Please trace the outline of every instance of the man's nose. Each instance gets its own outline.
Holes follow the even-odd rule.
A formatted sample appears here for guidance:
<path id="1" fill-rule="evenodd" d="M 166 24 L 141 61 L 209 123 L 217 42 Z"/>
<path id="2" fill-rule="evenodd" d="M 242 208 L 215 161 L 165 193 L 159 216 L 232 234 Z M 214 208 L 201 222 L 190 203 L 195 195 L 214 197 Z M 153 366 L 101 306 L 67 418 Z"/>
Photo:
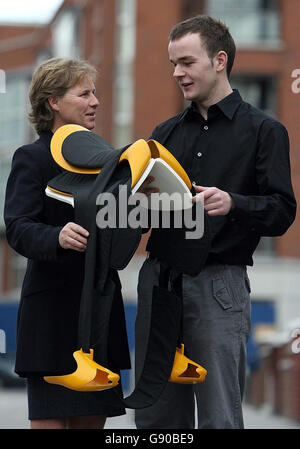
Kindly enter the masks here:
<path id="1" fill-rule="evenodd" d="M 173 76 L 176 78 L 177 77 L 181 77 L 185 75 L 185 73 L 180 65 L 176 65 L 174 68 Z"/>

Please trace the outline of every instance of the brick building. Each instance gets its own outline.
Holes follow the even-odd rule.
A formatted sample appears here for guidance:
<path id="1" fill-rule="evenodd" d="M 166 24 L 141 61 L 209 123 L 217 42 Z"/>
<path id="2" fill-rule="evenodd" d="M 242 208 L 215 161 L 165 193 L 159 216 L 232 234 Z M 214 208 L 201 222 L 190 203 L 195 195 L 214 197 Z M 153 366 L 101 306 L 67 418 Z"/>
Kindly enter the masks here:
<path id="1" fill-rule="evenodd" d="M 27 123 L 26 114 L 28 107 L 27 93 L 32 72 L 37 63 L 52 56 L 71 56 L 85 58 L 98 67 L 100 75 L 96 85 L 100 104 L 95 131 L 118 147 L 140 138 L 147 138 L 156 124 L 181 111 L 184 105 L 181 93 L 172 76 L 172 68 L 167 55 L 168 34 L 172 25 L 185 18 L 202 13 L 206 13 L 224 21 L 229 27 L 237 46 L 237 55 L 231 79 L 232 86 L 239 89 L 244 99 L 279 119 L 287 128 L 290 136 L 292 176 L 296 197 L 300 198 L 300 129 L 299 122 L 300 92 L 300 38 L 298 30 L 300 4 L 298 0 L 173 0 L 78 0 L 65 0 L 49 23 L 42 25 L 14 25 L 0 24 L 0 68 L 6 72 L 6 94 L 0 94 L 0 168 L 1 172 L 0 199 L 2 208 L 5 185 L 13 151 L 20 145 L 33 140 L 34 134 Z M 264 238 L 255 254 L 255 268 L 249 270 L 252 286 L 253 303 L 265 304 L 274 318 L 269 322 L 277 328 L 284 328 L 291 318 L 299 314 L 298 294 L 300 257 L 300 219 L 298 214 L 296 221 L 285 235 L 276 239 Z M 9 249 L 4 236 L 3 220 L 1 226 L 0 266 L 1 270 L 0 293 L 4 299 L 11 295 L 16 300 L 26 261 Z M 144 256 L 145 236 L 132 266 L 139 266 L 139 255 Z M 126 284 L 125 295 L 130 299 L 135 298 L 135 291 Z M 133 276 L 134 281 L 129 284 L 135 285 L 135 271 L 129 267 L 126 276 Z"/>

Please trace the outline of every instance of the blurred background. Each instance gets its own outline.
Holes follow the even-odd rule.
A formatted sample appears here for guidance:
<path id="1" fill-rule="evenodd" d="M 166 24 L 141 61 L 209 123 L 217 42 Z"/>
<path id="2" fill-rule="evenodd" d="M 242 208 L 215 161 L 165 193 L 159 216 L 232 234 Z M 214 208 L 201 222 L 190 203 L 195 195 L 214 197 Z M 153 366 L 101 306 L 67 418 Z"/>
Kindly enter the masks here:
<path id="1" fill-rule="evenodd" d="M 19 403 L 12 410 L 13 402 L 19 396 L 25 411 L 24 382 L 13 374 L 16 320 L 20 290 L 26 266 L 26 259 L 15 253 L 6 243 L 3 216 L 3 206 L 6 182 L 10 169 L 12 155 L 18 146 L 34 141 L 36 136 L 27 119 L 29 85 L 34 68 L 45 59 L 64 56 L 85 58 L 100 70 L 96 86 L 100 104 L 95 131 L 118 148 L 140 138 L 147 138 L 156 125 L 181 111 L 185 106 L 181 93 L 172 76 L 172 67 L 168 61 L 167 48 L 169 31 L 175 23 L 197 14 L 207 14 L 220 19 L 228 25 L 237 46 L 237 53 L 231 80 L 232 87 L 238 88 L 244 99 L 281 121 L 286 127 L 290 135 L 292 180 L 297 200 L 300 196 L 300 40 L 299 28 L 300 0 L 173 0 L 73 0 L 23 1 L 11 0 L 0 7 L 0 290 L 0 429 L 12 421 Z M 295 222 L 286 234 L 279 238 L 263 238 L 254 256 L 255 266 L 248 269 L 252 290 L 252 332 L 248 347 L 248 377 L 245 406 L 258 411 L 267 408 L 271 415 L 287 419 L 300 427 L 300 220 L 298 214 Z M 130 346 L 133 355 L 134 347 L 134 325 L 136 306 L 137 273 L 145 257 L 145 246 L 148 235 L 145 235 L 134 258 L 126 269 L 121 272 Z M 123 373 L 125 392 L 129 392 L 133 384 L 132 372 Z M 17 396 L 4 396 L 16 389 L 20 392 Z"/>

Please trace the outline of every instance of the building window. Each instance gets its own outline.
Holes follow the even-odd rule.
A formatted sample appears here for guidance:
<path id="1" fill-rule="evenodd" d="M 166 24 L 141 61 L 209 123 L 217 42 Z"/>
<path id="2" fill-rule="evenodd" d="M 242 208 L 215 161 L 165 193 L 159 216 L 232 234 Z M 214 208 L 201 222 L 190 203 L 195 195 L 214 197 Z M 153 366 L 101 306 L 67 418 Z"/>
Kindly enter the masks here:
<path id="1" fill-rule="evenodd" d="M 74 58 L 79 57 L 78 38 L 78 17 L 77 10 L 73 8 L 69 8 L 71 9 L 66 9 L 61 12 L 55 21 L 53 25 L 52 45 L 53 57 L 67 57 Z"/>
<path id="2" fill-rule="evenodd" d="M 134 63 L 136 46 L 135 42 L 136 36 L 136 0 L 118 0 L 116 3 L 116 37 L 115 62 L 114 101 L 114 146 L 119 147 L 126 145 L 132 138 L 132 128 L 134 113 Z"/>
<path id="3" fill-rule="evenodd" d="M 271 76 L 249 75 L 238 75 L 232 74 L 230 78 L 230 83 L 232 87 L 238 89 L 243 99 L 243 100 L 260 109 L 275 118 L 277 115 L 276 93 L 277 89 L 277 82 L 275 77 Z"/>
<path id="4" fill-rule="evenodd" d="M 27 76 L 21 76 L 9 77 L 8 75 L 6 82 L 6 93 L 1 94 L 0 111 L 0 127 L 1 131 L 0 136 L 0 155 L 2 156 L 6 153 L 10 152 L 11 147 L 14 147 L 20 143 L 24 144 L 26 138 L 28 133 L 28 121 L 26 115 L 26 111 L 28 111 L 28 103 L 27 96 L 29 81 Z"/>
<path id="5" fill-rule="evenodd" d="M 4 203 L 4 198 L 7 180 L 10 171 L 12 155 L 15 150 L 20 146 L 28 142 L 30 135 L 30 126 L 27 118 L 28 104 L 28 95 L 29 77 L 26 75 L 7 76 L 6 85 L 6 92 L 1 94 L 0 111 L 0 127 L 1 131 L 0 136 L 0 210 L 3 211 Z M 4 225 L 3 215 L 1 212 L 0 217 L 0 231 L 3 231 Z"/>
<path id="6" fill-rule="evenodd" d="M 252 45 L 264 43 L 277 45 L 280 40 L 280 25 L 279 2 L 278 0 L 214 0 L 207 0 L 206 5 L 206 13 L 215 18 L 219 19 L 227 25 L 237 45 Z"/>

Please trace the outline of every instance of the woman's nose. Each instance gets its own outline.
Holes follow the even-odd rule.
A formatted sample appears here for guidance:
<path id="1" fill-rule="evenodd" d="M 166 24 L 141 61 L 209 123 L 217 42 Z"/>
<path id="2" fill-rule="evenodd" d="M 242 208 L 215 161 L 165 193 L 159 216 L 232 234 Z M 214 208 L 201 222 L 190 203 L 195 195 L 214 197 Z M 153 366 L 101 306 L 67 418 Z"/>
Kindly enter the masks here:
<path id="1" fill-rule="evenodd" d="M 95 94 L 92 94 L 91 100 L 90 102 L 91 106 L 96 107 L 101 103 L 99 101 Z"/>

